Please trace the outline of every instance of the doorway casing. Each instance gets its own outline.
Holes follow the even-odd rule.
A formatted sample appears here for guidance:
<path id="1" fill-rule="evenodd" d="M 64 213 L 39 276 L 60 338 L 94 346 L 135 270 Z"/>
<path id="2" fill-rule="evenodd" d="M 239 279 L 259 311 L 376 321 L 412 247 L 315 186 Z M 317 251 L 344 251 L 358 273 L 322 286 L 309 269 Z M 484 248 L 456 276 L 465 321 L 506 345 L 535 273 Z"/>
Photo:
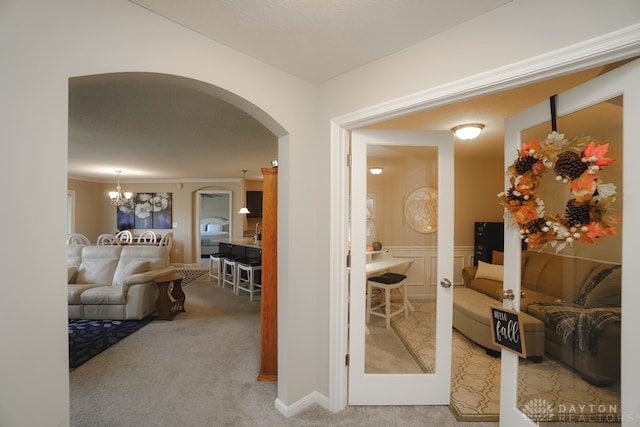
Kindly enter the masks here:
<path id="1" fill-rule="evenodd" d="M 348 351 L 348 271 L 346 263 L 337 260 L 347 260 L 348 250 L 349 206 L 349 174 L 347 161 L 349 152 L 351 130 L 389 119 L 453 103 L 476 96 L 484 95 L 633 57 L 640 54 L 640 24 L 556 51 L 420 92 L 400 99 L 357 111 L 332 119 L 330 126 L 330 192 L 331 196 L 330 239 L 330 259 L 337 261 L 330 263 L 330 270 L 329 317 L 329 383 L 328 410 L 339 411 L 347 407 L 348 395 L 348 367 L 345 362 Z M 631 388 L 640 382 L 640 372 L 628 372 L 632 377 L 623 385 L 622 395 L 640 391 Z M 624 373 L 625 364 L 623 359 L 622 369 Z"/>

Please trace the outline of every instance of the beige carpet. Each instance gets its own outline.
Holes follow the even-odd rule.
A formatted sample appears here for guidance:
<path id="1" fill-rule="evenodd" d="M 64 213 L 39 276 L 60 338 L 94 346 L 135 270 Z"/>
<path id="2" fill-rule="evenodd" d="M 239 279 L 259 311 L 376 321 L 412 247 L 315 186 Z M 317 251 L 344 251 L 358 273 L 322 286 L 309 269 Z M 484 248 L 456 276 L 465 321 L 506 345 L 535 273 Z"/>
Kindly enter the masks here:
<path id="1" fill-rule="evenodd" d="M 542 363 L 533 363 L 522 359 L 519 368 L 519 406 L 524 413 L 539 421 L 598 422 L 617 420 L 621 413 L 619 385 L 599 388 L 592 386 L 575 375 L 568 369 L 554 360 L 546 357 Z M 451 409 L 457 419 L 467 421 L 498 421 L 499 407 L 500 359 L 491 357 L 485 354 L 484 349 L 478 346 L 454 329 L 452 344 L 452 378 Z M 407 319 L 398 316 L 392 323 L 393 328 L 424 372 L 433 372 L 434 360 L 433 334 L 434 316 L 433 303 L 412 301 L 415 309 Z"/>
<path id="2" fill-rule="evenodd" d="M 203 275 L 185 286 L 186 311 L 177 315 L 173 321 L 154 321 L 132 335 L 120 341 L 69 373 L 71 427 L 140 427 L 155 426 L 208 427 L 212 426 L 255 427 L 323 427 L 327 426 L 380 427 L 396 426 L 411 427 L 497 427 L 495 423 L 459 423 L 446 406 L 350 406 L 338 412 L 331 412 L 316 404 L 288 419 L 275 408 L 278 383 L 258 381 L 260 345 L 260 303 L 245 296 L 235 296 L 230 288 L 222 288 Z"/>

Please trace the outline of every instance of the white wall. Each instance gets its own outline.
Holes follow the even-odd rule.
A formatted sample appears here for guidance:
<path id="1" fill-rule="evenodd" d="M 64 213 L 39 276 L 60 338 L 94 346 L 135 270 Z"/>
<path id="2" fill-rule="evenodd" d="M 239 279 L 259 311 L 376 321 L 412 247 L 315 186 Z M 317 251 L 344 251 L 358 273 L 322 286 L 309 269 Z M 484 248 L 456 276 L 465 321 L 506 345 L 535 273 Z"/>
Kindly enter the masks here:
<path id="1" fill-rule="evenodd" d="M 223 88 L 245 99 L 244 106 L 253 106 L 258 119 L 272 118 L 265 124 L 284 140 L 279 146 L 281 211 L 285 226 L 280 231 L 279 290 L 293 301 L 279 305 L 281 321 L 295 325 L 280 340 L 283 358 L 291 363 L 281 371 L 278 395 L 286 406 L 289 396 L 304 396 L 317 388 L 309 366 L 316 366 L 315 336 L 316 308 L 299 302 L 314 300 L 315 284 L 328 282 L 326 269 L 316 267 L 315 262 L 327 263 L 327 251 L 312 243 L 325 239 L 326 232 L 315 226 L 316 220 L 327 216 L 328 206 L 316 197 L 323 192 L 321 180 L 307 178 L 321 175 L 326 151 L 321 149 L 317 109 L 317 88 L 174 24 L 127 1 L 93 2 L 66 0 L 47 2 L 8 1 L 0 4 L 1 100 L 2 175 L 4 180 L 22 183 L 4 194 L 17 204 L 15 209 L 3 209 L 2 223 L 8 225 L 5 237 L 14 242 L 10 255 L 4 254 L 2 268 L 6 283 L 22 283 L 33 268 L 33 245 L 38 244 L 39 271 L 46 272 L 46 280 L 34 277 L 27 286 L 10 286 L 3 292 L 12 303 L 2 311 L 2 325 L 15 324 L 16 319 L 24 320 L 19 328 L 2 328 L 3 347 L 0 371 L 0 425 L 66 425 L 69 421 L 67 337 L 66 325 L 65 250 L 68 79 L 73 76 L 124 71 L 147 71 L 173 74 L 201 80 Z M 295 291 L 288 292 L 289 283 L 295 283 Z M 288 369 L 299 369 L 291 375 L 286 374 Z M 35 226 L 43 223 L 44 216 L 47 227 Z M 10 143 L 12 156 L 6 151 Z"/>
<path id="2" fill-rule="evenodd" d="M 3 308 L 0 315 L 2 347 L 0 369 L 0 425 L 65 426 L 69 421 L 65 270 L 67 122 L 67 78 L 87 74 L 128 71 L 163 72 L 197 79 L 223 88 L 247 100 L 245 107 L 255 106 L 254 116 L 273 119 L 267 126 L 281 136 L 279 144 L 279 266 L 279 365 L 278 400 L 286 408 L 316 391 L 325 396 L 329 391 L 329 223 L 329 118 L 425 90 L 545 52 L 638 22 L 640 4 L 636 0 L 602 1 L 516 1 L 439 36 L 352 73 L 337 78 L 325 85 L 322 100 L 324 113 L 320 114 L 317 88 L 184 29 L 126 1 L 93 2 L 66 0 L 43 2 L 4 0 L 0 5 L 0 105 L 2 153 L 0 167 L 3 182 L 22 184 L 4 187 L 2 216 L 7 246 L 0 265 L 3 273 Z M 466 63 L 456 54 L 460 52 L 471 53 L 475 62 Z M 34 257 L 34 245 L 45 256 Z M 39 274 L 30 273 L 37 261 Z M 45 216 L 47 227 L 40 227 Z"/>

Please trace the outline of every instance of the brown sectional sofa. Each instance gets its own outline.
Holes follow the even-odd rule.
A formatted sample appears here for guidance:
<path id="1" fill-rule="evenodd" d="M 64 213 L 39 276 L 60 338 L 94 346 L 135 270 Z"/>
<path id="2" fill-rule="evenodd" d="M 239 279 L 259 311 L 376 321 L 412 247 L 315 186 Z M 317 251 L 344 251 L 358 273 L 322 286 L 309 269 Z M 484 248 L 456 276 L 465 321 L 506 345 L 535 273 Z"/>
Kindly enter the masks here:
<path id="1" fill-rule="evenodd" d="M 521 286 L 525 296 L 521 301 L 521 311 L 544 322 L 545 327 L 544 349 L 545 353 L 571 367 L 590 383 L 599 386 L 609 385 L 620 381 L 620 327 L 621 265 L 540 252 L 527 251 L 523 253 Z M 478 267 L 465 267 L 462 273 L 465 287 L 478 293 L 478 302 L 484 294 L 498 301 L 502 293 L 503 283 L 495 278 L 477 278 Z M 501 264 L 500 253 L 495 253 L 492 265 Z M 456 298 L 454 292 L 454 328 L 456 323 L 455 309 Z M 486 272 L 487 265 L 481 265 Z"/>

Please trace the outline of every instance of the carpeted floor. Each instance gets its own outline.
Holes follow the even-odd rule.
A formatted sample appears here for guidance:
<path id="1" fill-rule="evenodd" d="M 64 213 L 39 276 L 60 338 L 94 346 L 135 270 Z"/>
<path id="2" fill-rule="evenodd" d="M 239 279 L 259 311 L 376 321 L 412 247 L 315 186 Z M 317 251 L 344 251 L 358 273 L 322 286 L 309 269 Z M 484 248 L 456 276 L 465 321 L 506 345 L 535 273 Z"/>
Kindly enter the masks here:
<path id="1" fill-rule="evenodd" d="M 69 368 L 71 371 L 119 341 L 143 327 L 153 320 L 157 317 L 153 315 L 142 320 L 81 320 L 69 319 L 68 325 L 69 331 Z M 208 273 L 207 269 L 203 267 L 191 267 L 180 266 L 175 269 L 176 272 L 184 273 L 185 277 L 182 282 L 183 286 Z"/>
<path id="2" fill-rule="evenodd" d="M 556 420 L 564 418 L 579 422 L 592 422 L 604 419 L 617 419 L 620 412 L 620 394 L 619 385 L 608 387 L 595 387 L 587 383 L 557 361 L 545 357 L 542 363 L 533 363 L 522 359 L 519 368 L 519 407 L 525 409 L 533 403 L 545 402 L 555 409 Z M 484 349 L 478 346 L 454 329 L 452 348 L 452 379 L 451 408 L 457 419 L 467 421 L 498 421 L 500 388 L 500 359 L 491 357 L 485 354 Z M 428 327 L 433 324 L 433 303 L 412 301 L 416 310 L 411 313 L 409 319 L 398 317 L 392 322 L 393 328 L 418 363 L 425 372 L 433 372 L 433 329 Z"/>
<path id="3" fill-rule="evenodd" d="M 126 339 L 81 366 L 70 373 L 70 414 L 72 427 L 154 426 L 184 426 L 285 427 L 354 426 L 383 427 L 392 426 L 415 427 L 435 426 L 442 427 L 498 427 L 495 422 L 467 423 L 457 421 L 447 406 L 350 406 L 338 412 L 331 412 L 315 404 L 289 419 L 276 410 L 278 382 L 257 382 L 260 351 L 260 303 L 245 296 L 235 296 L 231 289 L 219 287 L 203 276 L 185 286 L 186 311 L 177 315 L 174 321 L 154 321 L 134 334 L 132 339 Z"/>

